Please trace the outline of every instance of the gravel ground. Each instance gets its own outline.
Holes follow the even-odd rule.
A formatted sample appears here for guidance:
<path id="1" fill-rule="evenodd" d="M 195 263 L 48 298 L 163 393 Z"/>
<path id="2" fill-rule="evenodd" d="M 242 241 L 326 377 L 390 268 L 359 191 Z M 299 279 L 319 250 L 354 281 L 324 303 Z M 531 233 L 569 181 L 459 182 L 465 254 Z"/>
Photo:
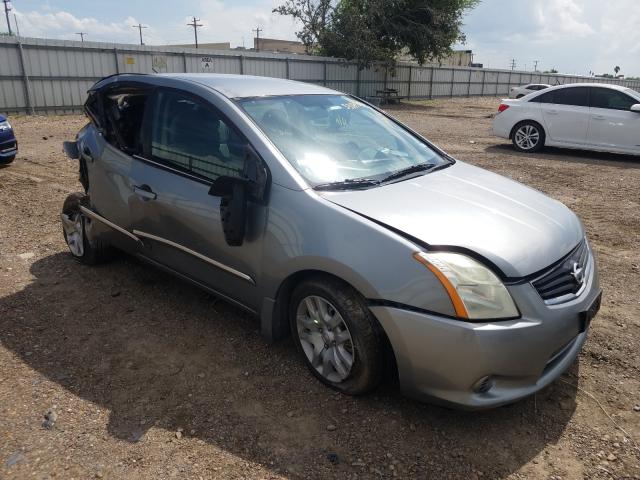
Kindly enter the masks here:
<path id="1" fill-rule="evenodd" d="M 75 165 L 60 154 L 62 139 L 70 139 L 86 120 L 80 116 L 14 118 L 21 149 L 15 164 L 0 170 L 0 478 L 312 478 L 640 478 L 640 436 L 640 278 L 640 158 L 549 149 L 538 155 L 517 154 L 506 141 L 489 136 L 490 116 L 497 109 L 497 98 L 440 100 L 389 107 L 391 112 L 458 158 L 516 179 L 561 200 L 581 216 L 598 257 L 605 297 L 580 358 L 561 379 L 536 396 L 507 407 L 481 413 L 462 413 L 404 399 L 392 381 L 368 397 L 352 398 L 336 394 L 319 384 L 307 371 L 288 340 L 268 347 L 259 336 L 257 321 L 228 304 L 125 256 L 107 265 L 89 268 L 72 261 L 63 242 L 58 214 L 66 194 L 80 190 Z"/>

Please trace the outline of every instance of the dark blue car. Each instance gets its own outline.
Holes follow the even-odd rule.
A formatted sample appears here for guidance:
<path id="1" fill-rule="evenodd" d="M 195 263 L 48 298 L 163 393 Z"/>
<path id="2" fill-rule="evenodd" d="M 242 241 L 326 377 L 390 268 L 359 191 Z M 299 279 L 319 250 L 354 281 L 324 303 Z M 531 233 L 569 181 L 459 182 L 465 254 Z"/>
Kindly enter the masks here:
<path id="1" fill-rule="evenodd" d="M 5 116 L 0 114 L 0 164 L 7 164 L 13 161 L 17 153 L 18 146 L 13 129 Z"/>

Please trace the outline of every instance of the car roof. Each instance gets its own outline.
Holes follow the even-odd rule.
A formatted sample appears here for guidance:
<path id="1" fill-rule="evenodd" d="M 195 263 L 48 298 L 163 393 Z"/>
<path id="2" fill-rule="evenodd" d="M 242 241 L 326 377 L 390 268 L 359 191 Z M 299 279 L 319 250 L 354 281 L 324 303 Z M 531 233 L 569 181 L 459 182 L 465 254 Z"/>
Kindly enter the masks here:
<path id="1" fill-rule="evenodd" d="M 121 81 L 134 81 L 138 82 L 148 80 L 165 78 L 203 85 L 212 89 L 229 98 L 241 98 L 266 96 L 299 95 L 310 94 L 308 95 L 328 94 L 333 95 L 342 93 L 331 89 L 309 83 L 299 82 L 285 79 L 259 76 L 226 74 L 192 73 L 169 73 L 165 74 L 119 74 L 110 76 L 98 82 L 92 89 L 99 88 L 105 85 Z"/>
<path id="2" fill-rule="evenodd" d="M 607 84 L 592 82 L 587 83 L 578 83 L 558 85 L 551 87 L 551 89 L 573 88 L 576 87 L 596 87 L 607 88 L 625 92 L 632 90 L 627 87 L 611 84 Z"/>
<path id="3" fill-rule="evenodd" d="M 580 83 L 557 85 L 548 88 L 537 92 L 534 92 L 521 99 L 526 102 L 530 102 L 539 96 L 546 94 L 552 91 L 568 88 L 587 87 L 591 87 L 606 88 L 623 92 L 635 98 L 640 99 L 640 93 L 630 88 L 618 85 L 591 82 L 587 83 Z"/>

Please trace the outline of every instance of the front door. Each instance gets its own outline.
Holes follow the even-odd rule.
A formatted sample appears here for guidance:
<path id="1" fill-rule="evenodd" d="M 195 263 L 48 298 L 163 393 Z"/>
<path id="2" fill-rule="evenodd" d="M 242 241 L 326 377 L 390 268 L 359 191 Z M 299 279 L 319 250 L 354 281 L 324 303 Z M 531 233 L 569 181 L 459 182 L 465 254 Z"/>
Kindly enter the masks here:
<path id="1" fill-rule="evenodd" d="M 631 106 L 640 102 L 623 92 L 612 89 L 593 87 L 591 91 L 591 116 L 588 137 L 588 143 L 592 145 L 626 153 L 640 153 L 640 113 L 631 111 Z"/>
<path id="2" fill-rule="evenodd" d="M 255 310 L 258 306 L 256 282 L 261 261 L 263 225 L 266 217 L 266 207 L 250 203 L 247 216 L 249 228 L 242 246 L 229 246 L 225 240 L 220 215 L 220 198 L 208 194 L 212 181 L 221 176 L 240 176 L 244 165 L 244 153 L 247 142 L 212 105 L 202 99 L 175 90 L 159 89 L 152 99 L 153 103 L 145 130 L 147 137 L 144 156 L 135 157 L 132 176 L 134 183 L 130 206 L 135 232 L 145 243 L 144 255 L 157 262 Z"/>

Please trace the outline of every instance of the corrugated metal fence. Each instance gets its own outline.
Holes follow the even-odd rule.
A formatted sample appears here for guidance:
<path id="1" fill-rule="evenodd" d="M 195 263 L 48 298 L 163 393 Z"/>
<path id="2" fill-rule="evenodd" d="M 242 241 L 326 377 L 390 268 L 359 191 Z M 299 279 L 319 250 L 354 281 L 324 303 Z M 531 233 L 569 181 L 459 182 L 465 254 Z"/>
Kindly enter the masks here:
<path id="1" fill-rule="evenodd" d="M 10 113 L 16 112 L 50 114 L 79 112 L 85 100 L 87 90 L 99 79 L 115 73 L 189 72 L 234 73 L 286 78 L 318 84 L 363 97 L 374 96 L 386 88 L 397 89 L 399 95 L 406 98 L 431 98 L 451 96 L 507 96 L 510 87 L 534 82 L 539 83 L 560 84 L 593 81 L 623 85 L 640 90 L 640 81 L 631 81 L 513 71 L 454 67 L 422 66 L 401 64 L 392 71 L 383 68 L 359 70 L 355 64 L 333 58 L 238 51 L 216 51 L 99 43 L 10 37 L 0 37 L 0 112 Z"/>

